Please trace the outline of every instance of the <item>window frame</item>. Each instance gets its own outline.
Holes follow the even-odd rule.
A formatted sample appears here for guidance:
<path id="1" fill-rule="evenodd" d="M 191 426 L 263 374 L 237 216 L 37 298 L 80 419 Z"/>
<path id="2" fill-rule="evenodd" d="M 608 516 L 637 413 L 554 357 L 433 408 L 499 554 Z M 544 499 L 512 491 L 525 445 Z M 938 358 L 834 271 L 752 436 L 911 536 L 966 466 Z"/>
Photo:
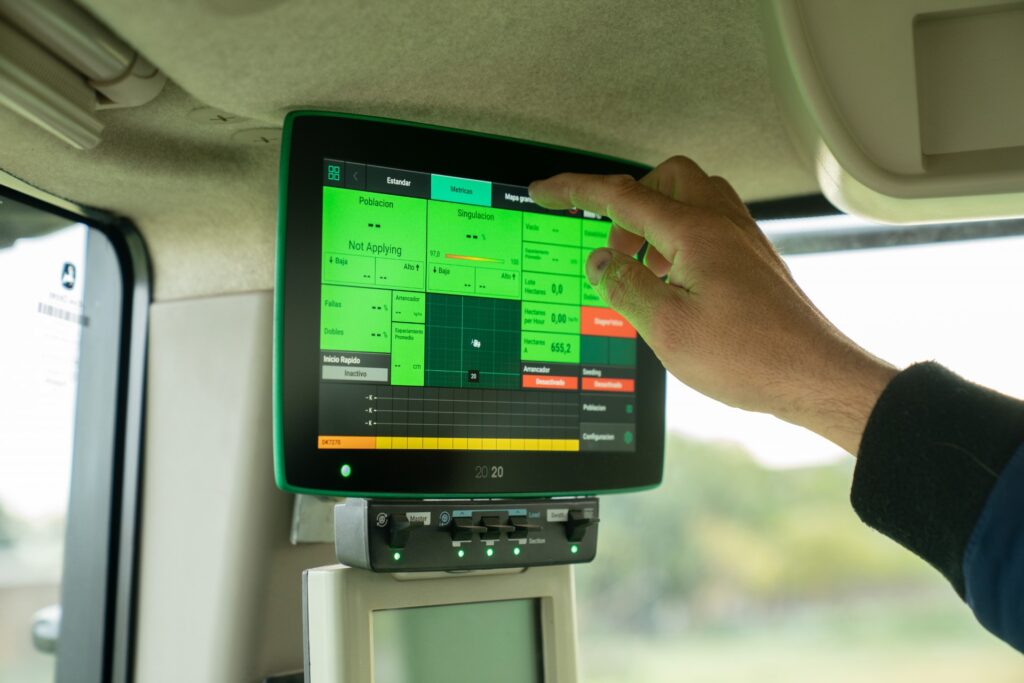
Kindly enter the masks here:
<path id="1" fill-rule="evenodd" d="M 808 195 L 783 199 L 749 203 L 748 209 L 779 253 L 783 256 L 819 254 L 828 252 L 924 245 L 1012 237 L 1024 235 L 1024 218 L 901 224 L 883 224 L 851 218 L 851 224 L 840 227 L 773 231 L 770 222 L 803 219 L 826 219 L 848 215 L 841 212 L 820 195 Z"/>
<path id="2" fill-rule="evenodd" d="M 55 197 L 0 171 L 0 200 L 7 199 L 89 226 L 86 253 L 85 308 L 91 315 L 89 332 L 83 332 L 80 344 L 74 434 L 61 582 L 61 613 L 55 677 L 56 683 L 125 683 L 132 679 L 135 593 L 141 499 L 142 447 L 148 312 L 151 296 L 151 269 L 143 238 L 129 220 Z M 121 305 L 113 309 L 89 311 L 89 303 L 117 294 Z M 117 273 L 98 273 L 90 258 L 102 258 L 119 269 Z M 96 292 L 97 282 L 107 289 Z"/>

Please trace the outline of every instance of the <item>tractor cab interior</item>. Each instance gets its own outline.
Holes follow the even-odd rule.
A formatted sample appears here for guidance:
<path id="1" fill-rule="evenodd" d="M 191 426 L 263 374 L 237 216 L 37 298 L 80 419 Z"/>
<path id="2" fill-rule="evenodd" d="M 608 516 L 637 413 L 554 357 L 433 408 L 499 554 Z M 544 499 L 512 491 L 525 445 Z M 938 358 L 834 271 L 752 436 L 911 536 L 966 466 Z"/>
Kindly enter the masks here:
<path id="1" fill-rule="evenodd" d="M 202 682 L 339 683 L 722 681 L 1017 680 L 1024 672 L 1019 655 L 984 632 L 932 568 L 859 523 L 848 502 L 852 462 L 834 443 L 764 414 L 746 413 L 712 401 L 670 376 L 646 341 L 587 281 L 587 255 L 607 245 L 613 222 L 604 212 L 538 205 L 527 186 L 564 171 L 639 177 L 677 153 L 728 180 L 816 306 L 845 333 L 899 365 L 930 357 L 1008 395 L 1024 395 L 1024 371 L 1014 368 L 1024 283 L 1024 3 L 992 0 L 735 0 L 728 2 L 367 3 L 350 0 L 0 0 L 0 683 Z"/>

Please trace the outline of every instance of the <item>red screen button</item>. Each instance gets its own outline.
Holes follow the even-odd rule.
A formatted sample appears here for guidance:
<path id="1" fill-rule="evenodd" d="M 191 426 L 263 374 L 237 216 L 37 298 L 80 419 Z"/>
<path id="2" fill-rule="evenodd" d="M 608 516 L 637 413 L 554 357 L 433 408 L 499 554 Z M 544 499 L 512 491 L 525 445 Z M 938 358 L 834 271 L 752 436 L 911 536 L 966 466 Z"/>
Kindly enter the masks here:
<path id="1" fill-rule="evenodd" d="M 583 377 L 583 391 L 625 392 L 631 393 L 634 392 L 635 382 L 633 379 L 616 378 L 605 378 Z"/>
<path id="2" fill-rule="evenodd" d="M 578 378 L 573 376 L 526 375 L 522 375 L 522 388 L 577 390 L 578 386 Z"/>
<path id="3" fill-rule="evenodd" d="M 585 335 L 611 337 L 632 338 L 637 336 L 636 330 L 620 315 L 611 309 L 583 306 L 581 310 L 581 334 Z"/>

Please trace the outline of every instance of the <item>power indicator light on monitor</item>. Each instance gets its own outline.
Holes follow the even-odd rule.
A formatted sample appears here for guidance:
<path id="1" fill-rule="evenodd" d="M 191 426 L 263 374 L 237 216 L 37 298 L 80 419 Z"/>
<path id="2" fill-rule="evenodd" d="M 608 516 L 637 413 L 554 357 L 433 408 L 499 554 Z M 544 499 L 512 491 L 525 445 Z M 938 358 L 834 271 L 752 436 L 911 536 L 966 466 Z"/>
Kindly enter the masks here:
<path id="1" fill-rule="evenodd" d="M 465 557 L 465 550 L 461 548 L 457 550 L 457 555 L 460 559 Z"/>
<path id="2" fill-rule="evenodd" d="M 395 551 L 392 556 L 394 561 L 400 561 L 402 557 L 402 553 Z"/>
<path id="3" fill-rule="evenodd" d="M 573 554 L 577 554 L 579 551 L 579 546 L 576 544 L 572 544 L 570 547 L 570 552 Z"/>
<path id="4" fill-rule="evenodd" d="M 349 478 L 352 472 L 352 469 L 350 465 L 346 463 L 340 467 L 340 473 L 343 478 Z"/>
<path id="5" fill-rule="evenodd" d="M 487 547 L 485 553 L 487 557 L 491 557 L 494 555 L 494 551 L 493 547 Z"/>
<path id="6" fill-rule="evenodd" d="M 517 546 L 513 548 L 513 554 L 518 557 L 521 553 L 521 548 Z"/>

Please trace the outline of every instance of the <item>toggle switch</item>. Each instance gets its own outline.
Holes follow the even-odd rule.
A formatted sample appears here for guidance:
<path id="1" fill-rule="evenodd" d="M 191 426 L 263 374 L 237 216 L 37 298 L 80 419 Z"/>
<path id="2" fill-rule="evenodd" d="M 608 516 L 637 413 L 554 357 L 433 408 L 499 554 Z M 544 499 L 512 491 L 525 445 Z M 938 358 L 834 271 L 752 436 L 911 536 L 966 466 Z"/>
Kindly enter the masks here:
<path id="1" fill-rule="evenodd" d="M 500 538 L 502 532 L 511 532 L 515 530 L 515 527 L 509 524 L 501 522 L 499 517 L 495 516 L 481 517 L 481 523 L 486 527 L 486 531 L 480 535 L 482 540 L 496 540 Z"/>
<path id="2" fill-rule="evenodd" d="M 523 516 L 509 517 L 509 523 L 514 529 L 508 533 L 508 539 L 524 539 L 529 538 L 531 532 L 543 529 L 539 523 L 529 521 L 527 517 Z"/>
<path id="3" fill-rule="evenodd" d="M 583 510 L 569 510 L 566 524 L 566 532 L 567 540 L 574 543 L 583 541 L 587 531 L 592 526 L 596 526 L 600 520 L 590 517 L 586 517 Z"/>
<path id="4" fill-rule="evenodd" d="M 449 527 L 451 537 L 453 541 L 468 541 L 472 540 L 475 533 L 484 533 L 488 529 L 484 526 L 474 524 L 471 518 L 467 517 L 454 517 Z"/>
<path id="5" fill-rule="evenodd" d="M 409 536 L 413 529 L 423 526 L 423 521 L 418 519 L 411 521 L 405 513 L 395 513 L 390 516 L 388 527 L 388 545 L 392 548 L 404 548 L 408 541 Z"/>

